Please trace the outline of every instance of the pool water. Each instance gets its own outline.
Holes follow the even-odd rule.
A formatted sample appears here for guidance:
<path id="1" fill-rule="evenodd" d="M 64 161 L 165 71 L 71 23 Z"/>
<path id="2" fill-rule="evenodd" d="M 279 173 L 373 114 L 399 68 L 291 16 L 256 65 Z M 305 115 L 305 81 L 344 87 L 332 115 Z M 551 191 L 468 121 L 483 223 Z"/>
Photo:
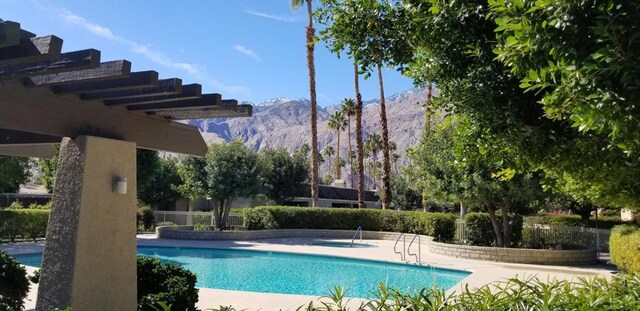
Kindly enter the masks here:
<path id="1" fill-rule="evenodd" d="M 345 242 L 315 242 L 310 245 L 328 247 L 349 248 L 367 248 L 378 247 L 378 246 L 374 244 L 361 243 L 353 242 L 355 243 Z"/>
<path id="2" fill-rule="evenodd" d="M 208 249 L 186 248 L 138 247 L 138 255 L 158 258 L 163 261 L 179 264 L 196 274 L 198 287 L 232 290 L 271 293 L 296 294 L 320 296 L 325 295 L 336 285 L 348 290 L 346 297 L 373 298 L 371 291 L 376 289 L 379 281 L 402 291 L 412 292 L 435 285 L 445 290 L 452 287 L 469 274 L 469 272 L 411 265 L 323 256 L 259 251 Z M 27 265 L 41 266 L 41 254 L 15 256 L 19 261 Z"/>

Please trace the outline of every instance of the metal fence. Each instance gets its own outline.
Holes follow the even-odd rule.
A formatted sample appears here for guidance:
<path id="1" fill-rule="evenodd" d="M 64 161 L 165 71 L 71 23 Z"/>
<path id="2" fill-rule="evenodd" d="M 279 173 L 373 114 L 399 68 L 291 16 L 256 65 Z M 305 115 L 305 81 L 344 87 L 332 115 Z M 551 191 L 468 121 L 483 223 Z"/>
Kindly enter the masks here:
<path id="1" fill-rule="evenodd" d="M 565 226 L 559 225 L 524 224 L 522 231 L 522 241 L 527 244 L 534 245 L 566 244 L 571 245 L 579 245 L 587 247 L 596 248 L 602 252 L 609 252 L 609 239 L 611 231 L 604 229 Z M 468 233 L 462 220 L 456 220 L 456 228 L 455 239 L 459 241 L 466 241 L 468 238 Z"/>
<path id="2" fill-rule="evenodd" d="M 155 219 L 157 224 L 166 224 L 185 225 L 189 226 L 200 225 L 215 226 L 215 218 L 212 212 L 167 211 L 154 211 Z M 232 228 L 243 227 L 244 225 L 244 219 L 242 214 L 230 214 L 227 225 Z"/>

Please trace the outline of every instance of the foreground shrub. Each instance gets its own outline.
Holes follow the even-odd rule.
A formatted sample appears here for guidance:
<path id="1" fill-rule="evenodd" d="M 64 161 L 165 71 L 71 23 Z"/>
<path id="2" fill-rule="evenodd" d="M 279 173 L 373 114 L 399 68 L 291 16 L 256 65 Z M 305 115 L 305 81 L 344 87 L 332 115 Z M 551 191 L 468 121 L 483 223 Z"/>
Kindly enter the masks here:
<path id="1" fill-rule="evenodd" d="M 467 235 L 467 243 L 472 245 L 481 246 L 495 246 L 497 243 L 496 234 L 488 214 L 484 213 L 469 213 L 465 215 L 464 223 L 465 221 L 465 228 Z M 510 216 L 511 226 L 511 245 L 517 245 L 522 239 L 522 217 L 518 215 Z M 496 215 L 499 225 L 502 230 L 502 216 Z"/>
<path id="2" fill-rule="evenodd" d="M 426 289 L 411 293 L 404 293 L 394 289 L 387 288 L 384 284 L 380 284 L 375 299 L 362 303 L 359 307 L 351 308 L 346 307 L 348 291 L 343 291 L 338 288 L 332 290 L 328 296 L 323 297 L 317 306 L 313 301 L 306 305 L 302 306 L 297 310 L 322 311 L 354 310 L 361 311 L 370 310 L 425 311 L 429 310 L 450 311 L 489 310 L 496 311 L 519 310 L 640 310 L 640 275 L 622 275 L 616 276 L 610 281 L 603 278 L 581 279 L 575 282 L 553 280 L 546 282 L 533 277 L 525 280 L 513 279 L 503 282 L 489 284 L 474 290 L 466 289 L 458 295 L 446 295 L 444 291 L 436 288 Z"/>
<path id="3" fill-rule="evenodd" d="M 27 296 L 29 289 L 29 282 L 25 268 L 17 261 L 4 252 L 0 251 L 0 310 L 7 311 L 21 311 L 23 308 L 23 301 Z"/>
<path id="4" fill-rule="evenodd" d="M 319 208 L 271 206 L 269 207 L 258 207 L 245 211 L 245 225 L 248 230 L 279 229 L 315 229 L 354 230 L 360 226 L 369 231 L 383 231 L 415 233 L 438 237 L 444 240 L 451 240 L 455 234 L 455 224 L 456 214 L 439 213 L 407 212 L 389 210 L 367 209 Z"/>
<path id="5" fill-rule="evenodd" d="M 138 305 L 138 311 L 153 311 L 157 310 L 157 306 L 161 303 L 171 306 L 171 310 L 190 311 L 196 311 L 195 306 L 198 300 L 198 289 L 195 288 L 196 280 L 196 275 L 176 264 L 169 263 L 165 264 L 156 258 L 138 257 L 137 262 L 137 274 L 138 281 L 137 285 Z"/>
<path id="6" fill-rule="evenodd" d="M 10 239 L 13 243 L 18 236 L 19 236 L 25 239 L 34 239 L 45 236 L 50 211 L 45 209 L 5 209 L 0 211 L 0 239 Z"/>
<path id="7" fill-rule="evenodd" d="M 524 218 L 524 223 L 529 224 L 561 225 L 575 227 L 583 227 L 596 228 L 596 223 L 595 218 L 592 218 L 587 221 L 583 221 L 579 215 L 541 215 L 539 216 L 528 216 Z M 610 229 L 613 227 L 624 223 L 619 216 L 604 216 L 598 218 L 598 228 L 603 229 Z"/>
<path id="8" fill-rule="evenodd" d="M 148 207 L 143 207 L 138 210 L 138 214 L 139 224 L 145 230 L 152 230 L 155 224 L 155 217 L 154 213 L 152 209 Z"/>
<path id="9" fill-rule="evenodd" d="M 634 273 L 640 273 L 640 227 L 627 225 L 623 225 L 614 227 L 611 233 L 609 246 L 612 264 L 614 264 L 622 271 Z"/>

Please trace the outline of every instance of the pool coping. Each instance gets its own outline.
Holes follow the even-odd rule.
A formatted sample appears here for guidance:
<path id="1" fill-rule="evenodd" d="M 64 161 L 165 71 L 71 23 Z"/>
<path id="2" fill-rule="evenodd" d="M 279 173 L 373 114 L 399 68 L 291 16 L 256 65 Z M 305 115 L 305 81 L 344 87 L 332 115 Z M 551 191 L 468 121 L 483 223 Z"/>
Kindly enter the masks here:
<path id="1" fill-rule="evenodd" d="M 381 246 L 376 248 L 335 248 L 309 245 L 313 240 L 343 241 L 348 240 L 323 237 L 313 238 L 304 238 L 300 237 L 238 241 L 229 240 L 219 241 L 206 241 L 157 239 L 154 235 L 138 235 L 137 246 L 170 247 L 186 247 L 228 249 L 263 250 L 299 254 L 306 254 L 385 262 L 390 263 L 415 265 L 415 262 L 403 262 L 391 251 L 394 241 L 386 240 L 366 240 Z M 613 272 L 601 266 L 581 267 L 547 266 L 520 264 L 514 264 L 454 258 L 430 253 L 428 247 L 423 242 L 422 254 L 423 261 L 422 266 L 432 266 L 442 269 L 472 272 L 457 284 L 447 291 L 448 295 L 464 290 L 466 286 L 473 288 L 495 281 L 502 281 L 510 277 L 526 278 L 532 276 L 538 276 L 541 280 L 554 278 L 563 279 L 576 279 L 580 277 L 597 275 L 610 278 Z M 268 310 L 280 308 L 294 310 L 298 307 L 312 300 L 317 301 L 317 296 L 262 293 L 200 288 L 198 308 L 205 309 L 225 305 L 233 305 L 236 309 L 257 310 L 262 308 Z M 22 245 L 0 245 L 0 249 L 11 248 L 13 254 L 19 253 L 23 254 L 36 253 L 42 250 L 42 242 Z M 356 306 L 367 299 L 351 298 L 352 304 Z M 27 304 L 27 309 L 35 303 L 35 299 Z M 37 291 L 37 287 L 30 292 L 30 298 Z"/>

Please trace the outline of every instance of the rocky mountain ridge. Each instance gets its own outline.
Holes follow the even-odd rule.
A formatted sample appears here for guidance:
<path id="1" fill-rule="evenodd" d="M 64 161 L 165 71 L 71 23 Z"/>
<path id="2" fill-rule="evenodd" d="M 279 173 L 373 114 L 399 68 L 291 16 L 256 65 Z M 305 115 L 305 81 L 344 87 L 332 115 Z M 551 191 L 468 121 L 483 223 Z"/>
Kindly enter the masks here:
<path id="1" fill-rule="evenodd" d="M 199 128 L 208 143 L 226 141 L 239 138 L 256 151 L 264 148 L 283 147 L 291 151 L 298 148 L 305 143 L 310 144 L 311 133 L 309 124 L 310 116 L 309 99 L 296 99 L 276 98 L 262 103 L 254 104 L 253 116 L 248 118 L 192 120 L 188 123 Z M 425 99 L 425 89 L 410 89 L 390 96 L 386 98 L 389 134 L 390 140 L 396 142 L 401 163 L 406 162 L 405 150 L 417 143 L 424 123 L 424 112 L 422 106 Z M 337 140 L 337 131 L 327 128 L 327 122 L 331 114 L 339 108 L 339 104 L 324 107 L 318 107 L 318 145 L 321 152 L 325 146 L 330 145 L 336 148 Z M 381 133 L 379 110 L 379 100 L 374 99 L 363 102 L 363 136 L 364 140 L 371 133 Z M 347 131 L 341 133 L 340 142 L 340 155 L 345 158 L 348 150 Z M 328 163 L 321 165 L 321 171 L 328 172 Z M 351 121 L 352 138 L 355 131 L 355 120 Z M 351 142 L 355 151 L 355 141 Z M 343 172 L 349 171 L 347 167 Z"/>

